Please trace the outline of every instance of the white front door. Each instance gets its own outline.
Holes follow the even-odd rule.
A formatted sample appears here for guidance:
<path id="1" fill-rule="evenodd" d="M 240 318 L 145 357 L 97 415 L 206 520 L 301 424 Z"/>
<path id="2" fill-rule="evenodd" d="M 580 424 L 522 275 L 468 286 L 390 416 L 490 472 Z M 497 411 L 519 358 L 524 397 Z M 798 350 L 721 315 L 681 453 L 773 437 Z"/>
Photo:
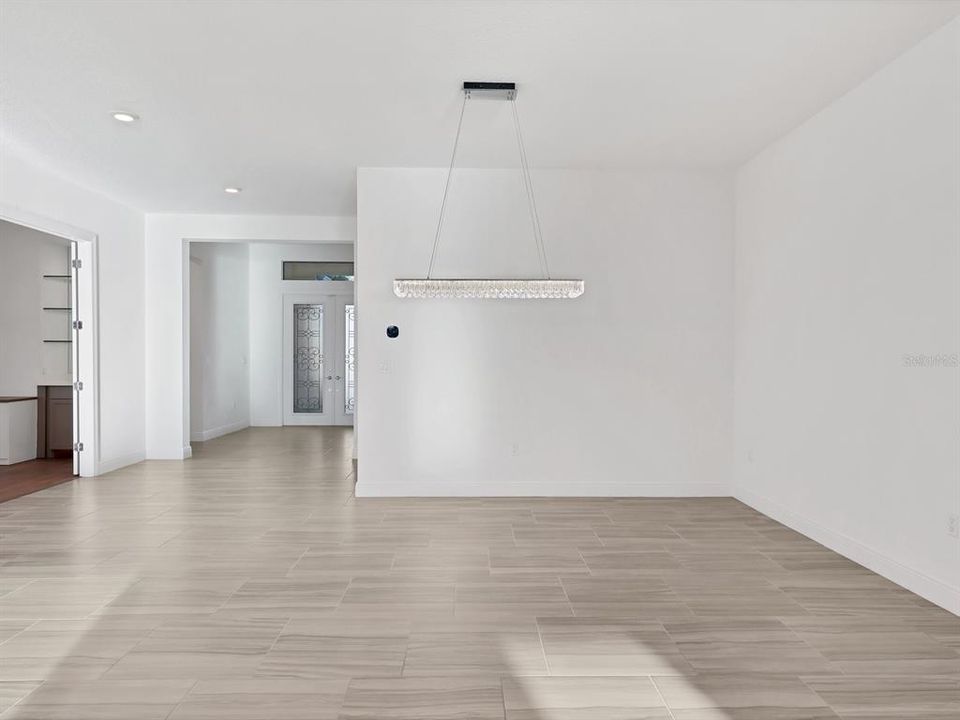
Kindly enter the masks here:
<path id="1" fill-rule="evenodd" d="M 354 340 L 355 335 L 353 295 L 317 294 L 284 295 L 283 373 L 284 425 L 352 425 L 355 400 Z"/>

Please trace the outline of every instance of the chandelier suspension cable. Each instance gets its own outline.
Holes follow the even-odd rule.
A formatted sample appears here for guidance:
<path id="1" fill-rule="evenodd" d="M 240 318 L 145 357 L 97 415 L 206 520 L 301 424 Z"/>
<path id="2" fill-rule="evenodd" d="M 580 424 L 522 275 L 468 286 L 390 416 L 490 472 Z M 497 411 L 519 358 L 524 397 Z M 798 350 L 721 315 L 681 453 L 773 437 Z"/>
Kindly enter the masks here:
<path id="1" fill-rule="evenodd" d="M 551 279 L 539 216 L 537 209 L 530 170 L 522 134 L 516 100 L 515 98 L 510 101 L 517 137 L 521 163 L 521 169 L 527 194 L 535 241 L 543 275 L 547 280 Z"/>
<path id="2" fill-rule="evenodd" d="M 517 139 L 523 183 L 527 198 L 535 244 L 540 268 L 544 279 L 551 280 L 542 229 L 536 204 L 531 175 L 517 109 L 515 95 L 510 94 L 509 99 Z M 465 91 L 458 121 L 457 129 L 444 189 L 436 232 L 426 278 L 432 279 L 442 232 L 448 196 L 460 140 L 466 105 L 471 96 L 469 91 Z"/>
<path id="3" fill-rule="evenodd" d="M 469 93 L 465 92 L 461 107 L 450 163 L 444 189 L 440 211 L 439 219 L 427 274 L 427 279 L 432 278 L 432 274 L 440 241 L 447 199 L 459 143 L 467 100 L 471 97 Z"/>
<path id="4" fill-rule="evenodd" d="M 541 224 L 534 194 L 533 183 L 516 103 L 516 82 L 481 82 L 463 81 L 464 96 L 442 197 L 434 241 L 426 278 L 395 278 L 393 282 L 394 293 L 398 298 L 425 299 L 429 298 L 476 300 L 553 300 L 578 298 L 584 294 L 584 280 L 568 278 L 554 279 L 550 273 Z M 541 273 L 539 278 L 507 278 L 495 276 L 484 278 L 471 278 L 457 277 L 436 279 L 434 275 L 452 181 L 452 175 L 455 168 L 467 105 L 474 92 L 489 98 L 504 98 L 513 104 L 511 111 L 517 138 L 521 175 L 528 202 L 528 206 Z"/>

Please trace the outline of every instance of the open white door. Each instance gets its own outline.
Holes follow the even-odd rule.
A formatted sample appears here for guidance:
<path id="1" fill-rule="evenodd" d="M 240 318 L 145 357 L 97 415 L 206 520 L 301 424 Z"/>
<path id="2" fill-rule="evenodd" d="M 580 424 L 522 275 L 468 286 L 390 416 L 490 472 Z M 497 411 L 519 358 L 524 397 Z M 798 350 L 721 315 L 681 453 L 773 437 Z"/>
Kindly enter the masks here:
<path id="1" fill-rule="evenodd" d="M 65 300 L 69 300 L 70 313 L 69 354 L 73 386 L 72 390 L 73 470 L 82 477 L 93 477 L 102 469 L 99 454 L 98 410 L 97 291 L 97 237 L 95 233 L 68 225 L 0 202 L 0 219 L 64 239 L 70 243 L 69 293 Z"/>
<path id="2" fill-rule="evenodd" d="M 80 276 L 79 270 L 82 264 L 79 255 L 79 243 L 71 240 L 70 245 L 71 260 L 70 264 L 71 284 L 70 303 L 71 309 L 71 359 L 70 366 L 73 385 L 72 399 L 73 419 L 73 475 L 80 475 L 80 454 L 82 449 L 80 432 L 81 414 L 80 408 L 81 402 L 80 390 L 82 386 L 79 380 L 79 365 L 82 323 L 78 317 Z"/>
<path id="3" fill-rule="evenodd" d="M 87 477 L 95 475 L 97 471 L 95 454 L 96 438 L 95 405 L 92 394 L 93 379 L 95 375 L 94 311 L 95 305 L 93 281 L 94 257 L 94 243 L 71 241 L 71 366 L 73 385 L 73 474 Z"/>

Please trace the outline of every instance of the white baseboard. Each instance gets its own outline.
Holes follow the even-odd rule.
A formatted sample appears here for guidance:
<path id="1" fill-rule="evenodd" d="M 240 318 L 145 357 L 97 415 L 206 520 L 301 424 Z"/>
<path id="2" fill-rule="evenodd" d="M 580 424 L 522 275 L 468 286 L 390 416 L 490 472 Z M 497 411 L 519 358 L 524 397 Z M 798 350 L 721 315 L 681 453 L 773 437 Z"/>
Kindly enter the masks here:
<path id="1" fill-rule="evenodd" d="M 610 497 L 730 497 L 729 488 L 722 483 L 641 483 L 637 484 L 619 483 L 585 483 L 581 485 L 566 487 L 547 482 L 539 483 L 486 483 L 482 485 L 458 485 L 453 493 L 449 483 L 440 484 L 418 483 L 417 488 L 411 488 L 391 485 L 377 486 L 363 479 L 362 471 L 358 470 L 357 497 Z"/>
<path id="2" fill-rule="evenodd" d="M 96 465 L 96 475 L 102 475 L 119 469 L 131 465 L 144 461 L 146 457 L 144 451 L 130 454 L 113 458 L 101 459 Z"/>
<path id="3" fill-rule="evenodd" d="M 203 442 L 228 434 L 242 430 L 250 427 L 249 421 L 240 421 L 240 422 L 224 425 L 196 433 L 191 433 L 191 441 Z"/>
<path id="4" fill-rule="evenodd" d="M 842 533 L 835 532 L 812 520 L 790 510 L 775 501 L 738 487 L 733 496 L 747 505 L 857 563 L 956 615 L 960 615 L 960 590 L 908 567 L 882 553 L 859 542 Z"/>
<path id="5" fill-rule="evenodd" d="M 191 445 L 187 445 L 170 449 L 157 450 L 156 448 L 147 447 L 146 456 L 146 460 L 182 460 L 191 457 L 192 453 Z"/>
<path id="6" fill-rule="evenodd" d="M 283 422 L 271 416 L 270 418 L 256 417 L 251 417 L 250 424 L 249 422 L 250 427 L 283 427 Z"/>

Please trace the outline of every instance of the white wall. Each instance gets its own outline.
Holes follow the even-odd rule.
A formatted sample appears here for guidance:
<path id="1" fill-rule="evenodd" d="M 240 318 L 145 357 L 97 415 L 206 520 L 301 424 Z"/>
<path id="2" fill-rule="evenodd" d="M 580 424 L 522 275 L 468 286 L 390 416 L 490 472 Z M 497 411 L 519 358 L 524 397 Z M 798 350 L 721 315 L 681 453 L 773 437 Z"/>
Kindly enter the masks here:
<path id="1" fill-rule="evenodd" d="M 512 301 L 400 300 L 392 294 L 392 279 L 426 274 L 446 171 L 435 169 L 360 169 L 358 176 L 358 320 L 360 456 L 358 494 L 366 495 L 728 495 L 732 460 L 732 178 L 721 174 L 546 171 L 533 173 L 553 276 L 585 278 L 586 294 L 575 301 Z M 518 171 L 457 170 L 435 276 L 536 275 L 537 265 L 522 186 Z M 392 323 L 400 327 L 400 338 L 388 340 L 384 328 Z"/>
<path id="2" fill-rule="evenodd" d="M 249 364 L 250 334 L 249 254 L 248 245 L 241 243 L 195 243 L 190 244 L 190 293 L 191 413 L 190 440 L 204 441 L 245 428 L 250 425 L 250 368 Z"/>
<path id="3" fill-rule="evenodd" d="M 351 243 L 355 240 L 356 220 L 351 217 L 233 215 L 148 214 L 145 222 L 146 360 L 146 447 L 148 458 L 181 459 L 189 456 L 190 401 L 189 282 L 188 241 L 244 242 L 265 241 L 299 243 Z"/>
<path id="4" fill-rule="evenodd" d="M 960 131 L 960 21 L 954 21 L 749 162 L 738 175 L 736 228 L 736 497 L 926 597 L 960 614 L 960 541 L 947 533 L 948 516 L 960 514 L 960 400 Z M 941 367 L 912 367 L 907 355 L 947 356 Z"/>
<path id="5" fill-rule="evenodd" d="M 20 155 L 16 148 L 5 143 L 0 168 L 0 205 L 88 231 L 98 236 L 99 294 L 98 320 L 100 348 L 99 383 L 100 415 L 100 436 L 96 464 L 99 472 L 104 472 L 144 458 L 144 286 L 142 269 L 144 265 L 144 215 L 138 211 L 104 196 L 71 183 Z"/>
<path id="6" fill-rule="evenodd" d="M 0 395 L 36 395 L 38 385 L 68 385 L 72 383 L 71 348 L 70 344 L 44 343 L 44 339 L 70 338 L 71 313 L 62 311 L 43 311 L 43 307 L 72 307 L 71 283 L 62 279 L 45 279 L 44 274 L 70 274 L 70 251 L 68 241 L 8 222 L 0 221 L 0 287 L 2 294 L 0 305 Z"/>
<path id="7" fill-rule="evenodd" d="M 257 426 L 279 426 L 283 424 L 283 395 L 282 391 L 283 329 L 283 293 L 321 291 L 309 283 L 282 280 L 282 261 L 287 260 L 332 261 L 352 261 L 354 257 L 354 244 L 319 243 L 305 244 L 252 243 L 249 247 L 250 259 L 250 424 Z"/>

